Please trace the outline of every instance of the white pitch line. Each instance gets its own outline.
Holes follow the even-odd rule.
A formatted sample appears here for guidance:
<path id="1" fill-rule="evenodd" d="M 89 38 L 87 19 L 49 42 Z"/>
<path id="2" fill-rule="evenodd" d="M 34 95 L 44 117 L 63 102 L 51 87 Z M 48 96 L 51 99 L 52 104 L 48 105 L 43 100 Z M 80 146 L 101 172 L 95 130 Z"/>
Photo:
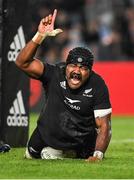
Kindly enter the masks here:
<path id="1" fill-rule="evenodd" d="M 128 139 L 123 139 L 115 140 L 111 140 L 111 143 L 134 143 L 134 138 L 130 139 L 132 138 Z"/>

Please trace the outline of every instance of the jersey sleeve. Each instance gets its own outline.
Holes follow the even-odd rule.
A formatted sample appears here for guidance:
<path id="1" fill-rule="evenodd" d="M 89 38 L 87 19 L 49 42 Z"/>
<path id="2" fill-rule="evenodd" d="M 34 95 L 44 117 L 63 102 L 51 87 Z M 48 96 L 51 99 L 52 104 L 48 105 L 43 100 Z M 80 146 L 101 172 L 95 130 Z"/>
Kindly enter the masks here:
<path id="1" fill-rule="evenodd" d="M 109 92 L 107 87 L 103 79 L 99 80 L 96 84 L 94 98 L 94 110 L 101 110 L 110 109 L 111 107 L 111 105 L 109 97 Z"/>
<path id="2" fill-rule="evenodd" d="M 48 85 L 49 81 L 50 83 L 53 76 L 55 69 L 55 65 L 47 64 L 49 63 L 44 63 L 44 68 L 43 73 L 41 77 L 39 79 L 43 84 L 44 86 Z"/>
<path id="3" fill-rule="evenodd" d="M 104 81 L 101 79 L 97 84 L 96 82 L 96 87 L 94 97 L 94 116 L 95 118 L 99 117 L 103 117 L 111 113 L 112 111 L 111 104 L 110 102 L 108 89 Z"/>

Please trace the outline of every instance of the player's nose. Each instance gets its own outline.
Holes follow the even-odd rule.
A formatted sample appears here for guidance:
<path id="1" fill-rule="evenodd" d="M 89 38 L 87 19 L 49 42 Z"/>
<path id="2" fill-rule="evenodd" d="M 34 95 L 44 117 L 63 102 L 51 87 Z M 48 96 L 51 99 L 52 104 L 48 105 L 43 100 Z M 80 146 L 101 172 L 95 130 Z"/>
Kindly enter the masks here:
<path id="1" fill-rule="evenodd" d="M 76 65 L 78 66 L 75 66 L 74 72 L 76 73 L 80 73 L 80 66 Z"/>

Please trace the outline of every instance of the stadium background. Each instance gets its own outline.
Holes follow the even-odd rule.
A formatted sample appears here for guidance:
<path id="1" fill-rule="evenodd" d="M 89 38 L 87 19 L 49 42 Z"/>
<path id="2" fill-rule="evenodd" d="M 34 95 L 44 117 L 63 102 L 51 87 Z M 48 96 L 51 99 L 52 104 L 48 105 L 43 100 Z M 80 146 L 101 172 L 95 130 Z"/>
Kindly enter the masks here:
<path id="1" fill-rule="evenodd" d="M 36 32 L 40 19 L 52 12 L 56 7 L 58 10 L 58 14 L 55 26 L 63 29 L 63 33 L 54 38 L 47 38 L 40 47 L 36 55 L 36 57 L 40 58 L 43 62 L 56 63 L 61 61 L 65 61 L 68 51 L 75 46 L 88 46 L 93 52 L 95 59 L 95 63 L 93 69 L 102 75 L 108 85 L 113 109 L 113 115 L 134 115 L 134 84 L 133 86 L 134 72 L 134 0 L 113 0 L 109 1 L 105 0 L 77 0 L 71 1 L 55 0 L 51 1 L 47 0 L 26 0 L 22 1 L 12 0 L 1 0 L 0 3 L 4 3 L 4 7 L 1 11 L 1 31 L 0 36 L 1 40 L 0 57 L 0 65 L 3 69 L 0 81 L 1 83 L 0 90 L 0 119 L 1 131 L 7 141 L 15 146 L 25 146 L 27 141 L 29 130 L 29 113 L 39 113 L 45 100 L 45 95 L 42 91 L 41 85 L 38 81 L 30 79 L 20 71 L 18 70 L 13 62 L 20 50 L 28 40 L 32 38 Z M 18 101 L 20 103 L 19 95 L 21 94 L 25 109 L 26 111 L 19 114 L 14 114 L 14 118 L 24 117 L 28 119 L 26 126 L 7 126 L 6 121 L 9 117 L 13 119 L 13 108 Z M 19 44 L 15 47 L 16 39 L 19 39 Z"/>

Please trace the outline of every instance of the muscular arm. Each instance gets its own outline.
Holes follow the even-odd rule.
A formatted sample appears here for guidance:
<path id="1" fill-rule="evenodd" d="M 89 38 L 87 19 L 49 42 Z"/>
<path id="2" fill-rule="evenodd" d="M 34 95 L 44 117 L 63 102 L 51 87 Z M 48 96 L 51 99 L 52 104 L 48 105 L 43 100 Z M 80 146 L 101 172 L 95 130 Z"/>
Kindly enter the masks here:
<path id="1" fill-rule="evenodd" d="M 17 66 L 31 77 L 38 79 L 42 74 L 44 69 L 44 65 L 43 64 L 40 60 L 36 59 L 34 59 L 35 54 L 39 46 L 42 42 L 47 36 L 55 36 L 63 30 L 59 29 L 54 29 L 54 24 L 57 13 L 57 9 L 56 11 L 55 9 L 53 15 L 50 14 L 50 15 L 46 17 L 41 20 L 39 25 L 38 27 L 38 31 L 31 41 L 22 49 L 17 58 L 15 63 L 16 63 Z"/>
<path id="2" fill-rule="evenodd" d="M 96 141 L 95 150 L 95 152 L 101 151 L 99 152 L 105 153 L 106 150 L 109 144 L 111 137 L 111 114 L 109 114 L 103 117 L 98 117 L 95 119 L 97 128 L 98 128 L 98 133 Z M 86 161 L 96 161 L 100 159 L 97 157 L 98 155 L 93 154 L 95 155 L 89 157 Z"/>
<path id="3" fill-rule="evenodd" d="M 95 150 L 98 150 L 104 153 L 105 153 L 106 150 L 109 144 L 111 137 L 111 114 L 109 114 L 105 116 L 100 118 L 101 117 L 97 117 L 96 119 L 96 123 L 98 130 L 98 137 L 97 135 Z"/>
<path id="4" fill-rule="evenodd" d="M 43 64 L 40 60 L 36 59 L 34 59 L 34 56 L 36 52 L 39 45 L 31 40 L 32 41 L 28 42 L 26 46 L 22 49 L 17 58 L 15 64 L 16 62 L 16 64 L 19 68 L 25 72 L 31 77 L 35 78 L 39 78 L 43 72 Z"/>

